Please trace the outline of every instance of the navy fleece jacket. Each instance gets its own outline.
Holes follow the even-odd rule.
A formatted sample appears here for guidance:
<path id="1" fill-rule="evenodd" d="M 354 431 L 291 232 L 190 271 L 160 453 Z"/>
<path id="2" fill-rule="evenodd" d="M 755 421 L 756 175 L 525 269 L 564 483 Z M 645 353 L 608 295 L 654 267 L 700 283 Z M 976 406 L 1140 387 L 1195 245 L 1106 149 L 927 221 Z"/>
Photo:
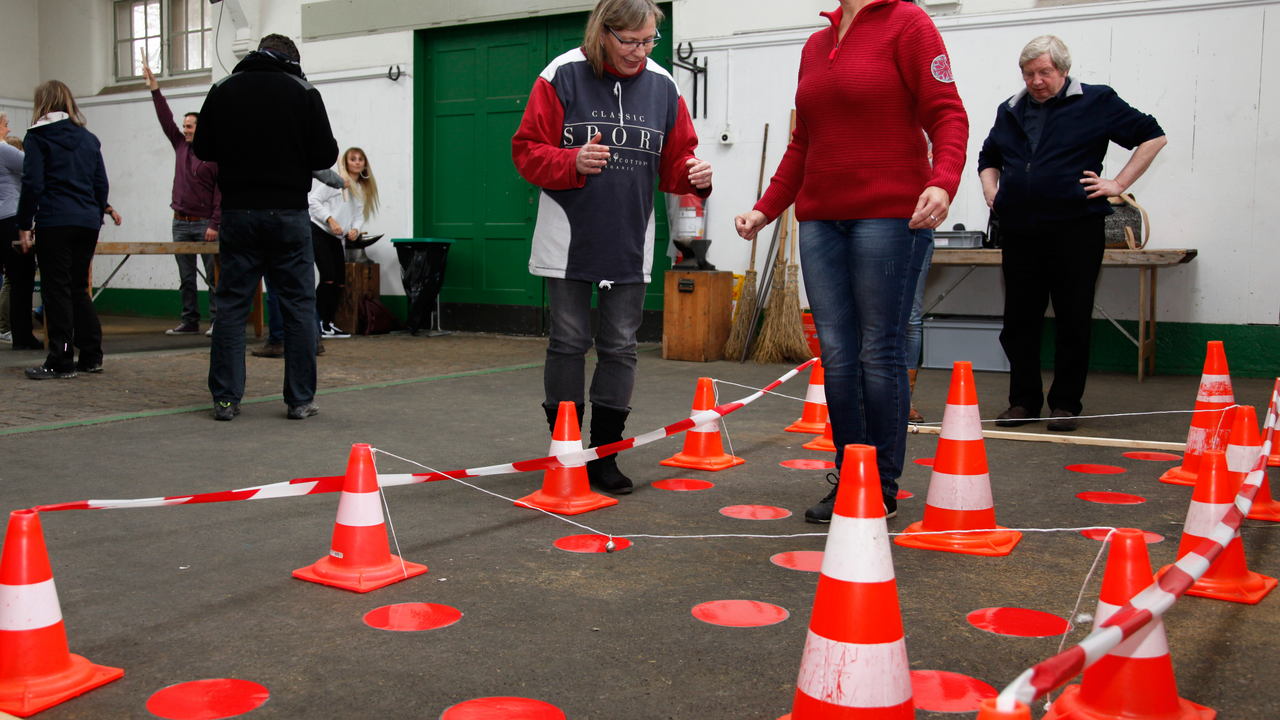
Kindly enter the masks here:
<path id="1" fill-rule="evenodd" d="M 31 230 L 34 222 L 42 227 L 75 226 L 97 229 L 101 227 L 108 200 L 109 185 L 101 153 L 99 140 L 89 131 L 66 119 L 30 128 L 24 138 L 25 150 L 21 193 L 16 217 L 19 230 Z"/>

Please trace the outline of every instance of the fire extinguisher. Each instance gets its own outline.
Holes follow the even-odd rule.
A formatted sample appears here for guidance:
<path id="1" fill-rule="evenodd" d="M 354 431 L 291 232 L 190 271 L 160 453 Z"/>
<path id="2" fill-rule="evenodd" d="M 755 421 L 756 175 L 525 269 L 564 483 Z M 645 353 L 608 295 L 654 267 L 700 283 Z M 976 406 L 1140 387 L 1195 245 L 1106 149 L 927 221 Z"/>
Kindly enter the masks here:
<path id="1" fill-rule="evenodd" d="M 699 239 L 705 239 L 706 231 L 705 200 L 693 194 L 679 195 L 677 206 L 674 233 L 675 238 L 683 241 Z"/>

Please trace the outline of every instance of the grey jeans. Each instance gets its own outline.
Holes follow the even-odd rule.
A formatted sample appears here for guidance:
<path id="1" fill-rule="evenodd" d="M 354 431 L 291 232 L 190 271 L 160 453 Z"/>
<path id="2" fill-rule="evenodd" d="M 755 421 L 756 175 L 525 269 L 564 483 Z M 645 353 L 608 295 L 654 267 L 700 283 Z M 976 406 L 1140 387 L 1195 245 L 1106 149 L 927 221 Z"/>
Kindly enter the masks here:
<path id="1" fill-rule="evenodd" d="M 594 342 L 597 352 L 597 362 L 590 388 L 591 404 L 629 412 L 636 371 L 637 331 L 641 323 L 646 284 L 626 284 L 598 290 L 598 319 Z M 550 315 L 550 336 L 544 369 L 545 408 L 555 409 L 560 401 L 571 401 L 584 406 L 585 355 L 593 344 L 590 319 L 593 284 L 587 282 L 546 278 Z"/>
<path id="2" fill-rule="evenodd" d="M 175 258 L 179 269 L 180 283 L 179 289 L 182 303 L 182 323 L 198 325 L 201 318 L 198 304 L 197 283 L 197 256 L 203 261 L 206 283 L 210 290 L 209 296 L 210 324 L 214 321 L 216 314 L 214 295 L 214 271 L 216 254 L 201 255 L 177 254 Z M 205 242 L 205 232 L 209 225 L 208 220 L 194 221 L 186 221 L 173 218 L 172 223 L 173 242 Z"/>

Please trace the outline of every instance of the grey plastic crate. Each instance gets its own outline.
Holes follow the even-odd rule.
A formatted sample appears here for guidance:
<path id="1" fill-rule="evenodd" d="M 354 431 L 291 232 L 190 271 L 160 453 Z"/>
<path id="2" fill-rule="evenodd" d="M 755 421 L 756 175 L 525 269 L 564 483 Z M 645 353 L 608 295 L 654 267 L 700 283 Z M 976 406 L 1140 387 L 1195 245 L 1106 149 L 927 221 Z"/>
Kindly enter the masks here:
<path id="1" fill-rule="evenodd" d="M 923 321 L 923 368 L 951 369 L 955 361 L 971 361 L 974 370 L 1009 372 L 1010 366 L 999 340 L 1004 320 L 999 317 L 959 316 L 927 317 Z"/>
<path id="2" fill-rule="evenodd" d="M 983 231 L 934 231 L 934 247 L 945 248 L 982 248 L 986 235 Z"/>

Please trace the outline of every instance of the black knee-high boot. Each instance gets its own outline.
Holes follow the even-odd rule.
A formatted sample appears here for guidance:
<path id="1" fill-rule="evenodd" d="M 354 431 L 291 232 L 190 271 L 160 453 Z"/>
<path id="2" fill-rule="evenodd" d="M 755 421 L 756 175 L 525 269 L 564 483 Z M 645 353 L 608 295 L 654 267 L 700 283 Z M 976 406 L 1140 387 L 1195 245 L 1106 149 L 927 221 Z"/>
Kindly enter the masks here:
<path id="1" fill-rule="evenodd" d="M 597 447 L 622 440 L 626 421 L 630 411 L 622 411 L 593 404 L 591 422 L 591 439 L 589 447 Z M 616 463 L 616 455 L 611 455 L 587 463 L 587 470 L 590 484 L 612 494 L 630 494 L 633 489 L 632 481 L 619 470 Z"/>

